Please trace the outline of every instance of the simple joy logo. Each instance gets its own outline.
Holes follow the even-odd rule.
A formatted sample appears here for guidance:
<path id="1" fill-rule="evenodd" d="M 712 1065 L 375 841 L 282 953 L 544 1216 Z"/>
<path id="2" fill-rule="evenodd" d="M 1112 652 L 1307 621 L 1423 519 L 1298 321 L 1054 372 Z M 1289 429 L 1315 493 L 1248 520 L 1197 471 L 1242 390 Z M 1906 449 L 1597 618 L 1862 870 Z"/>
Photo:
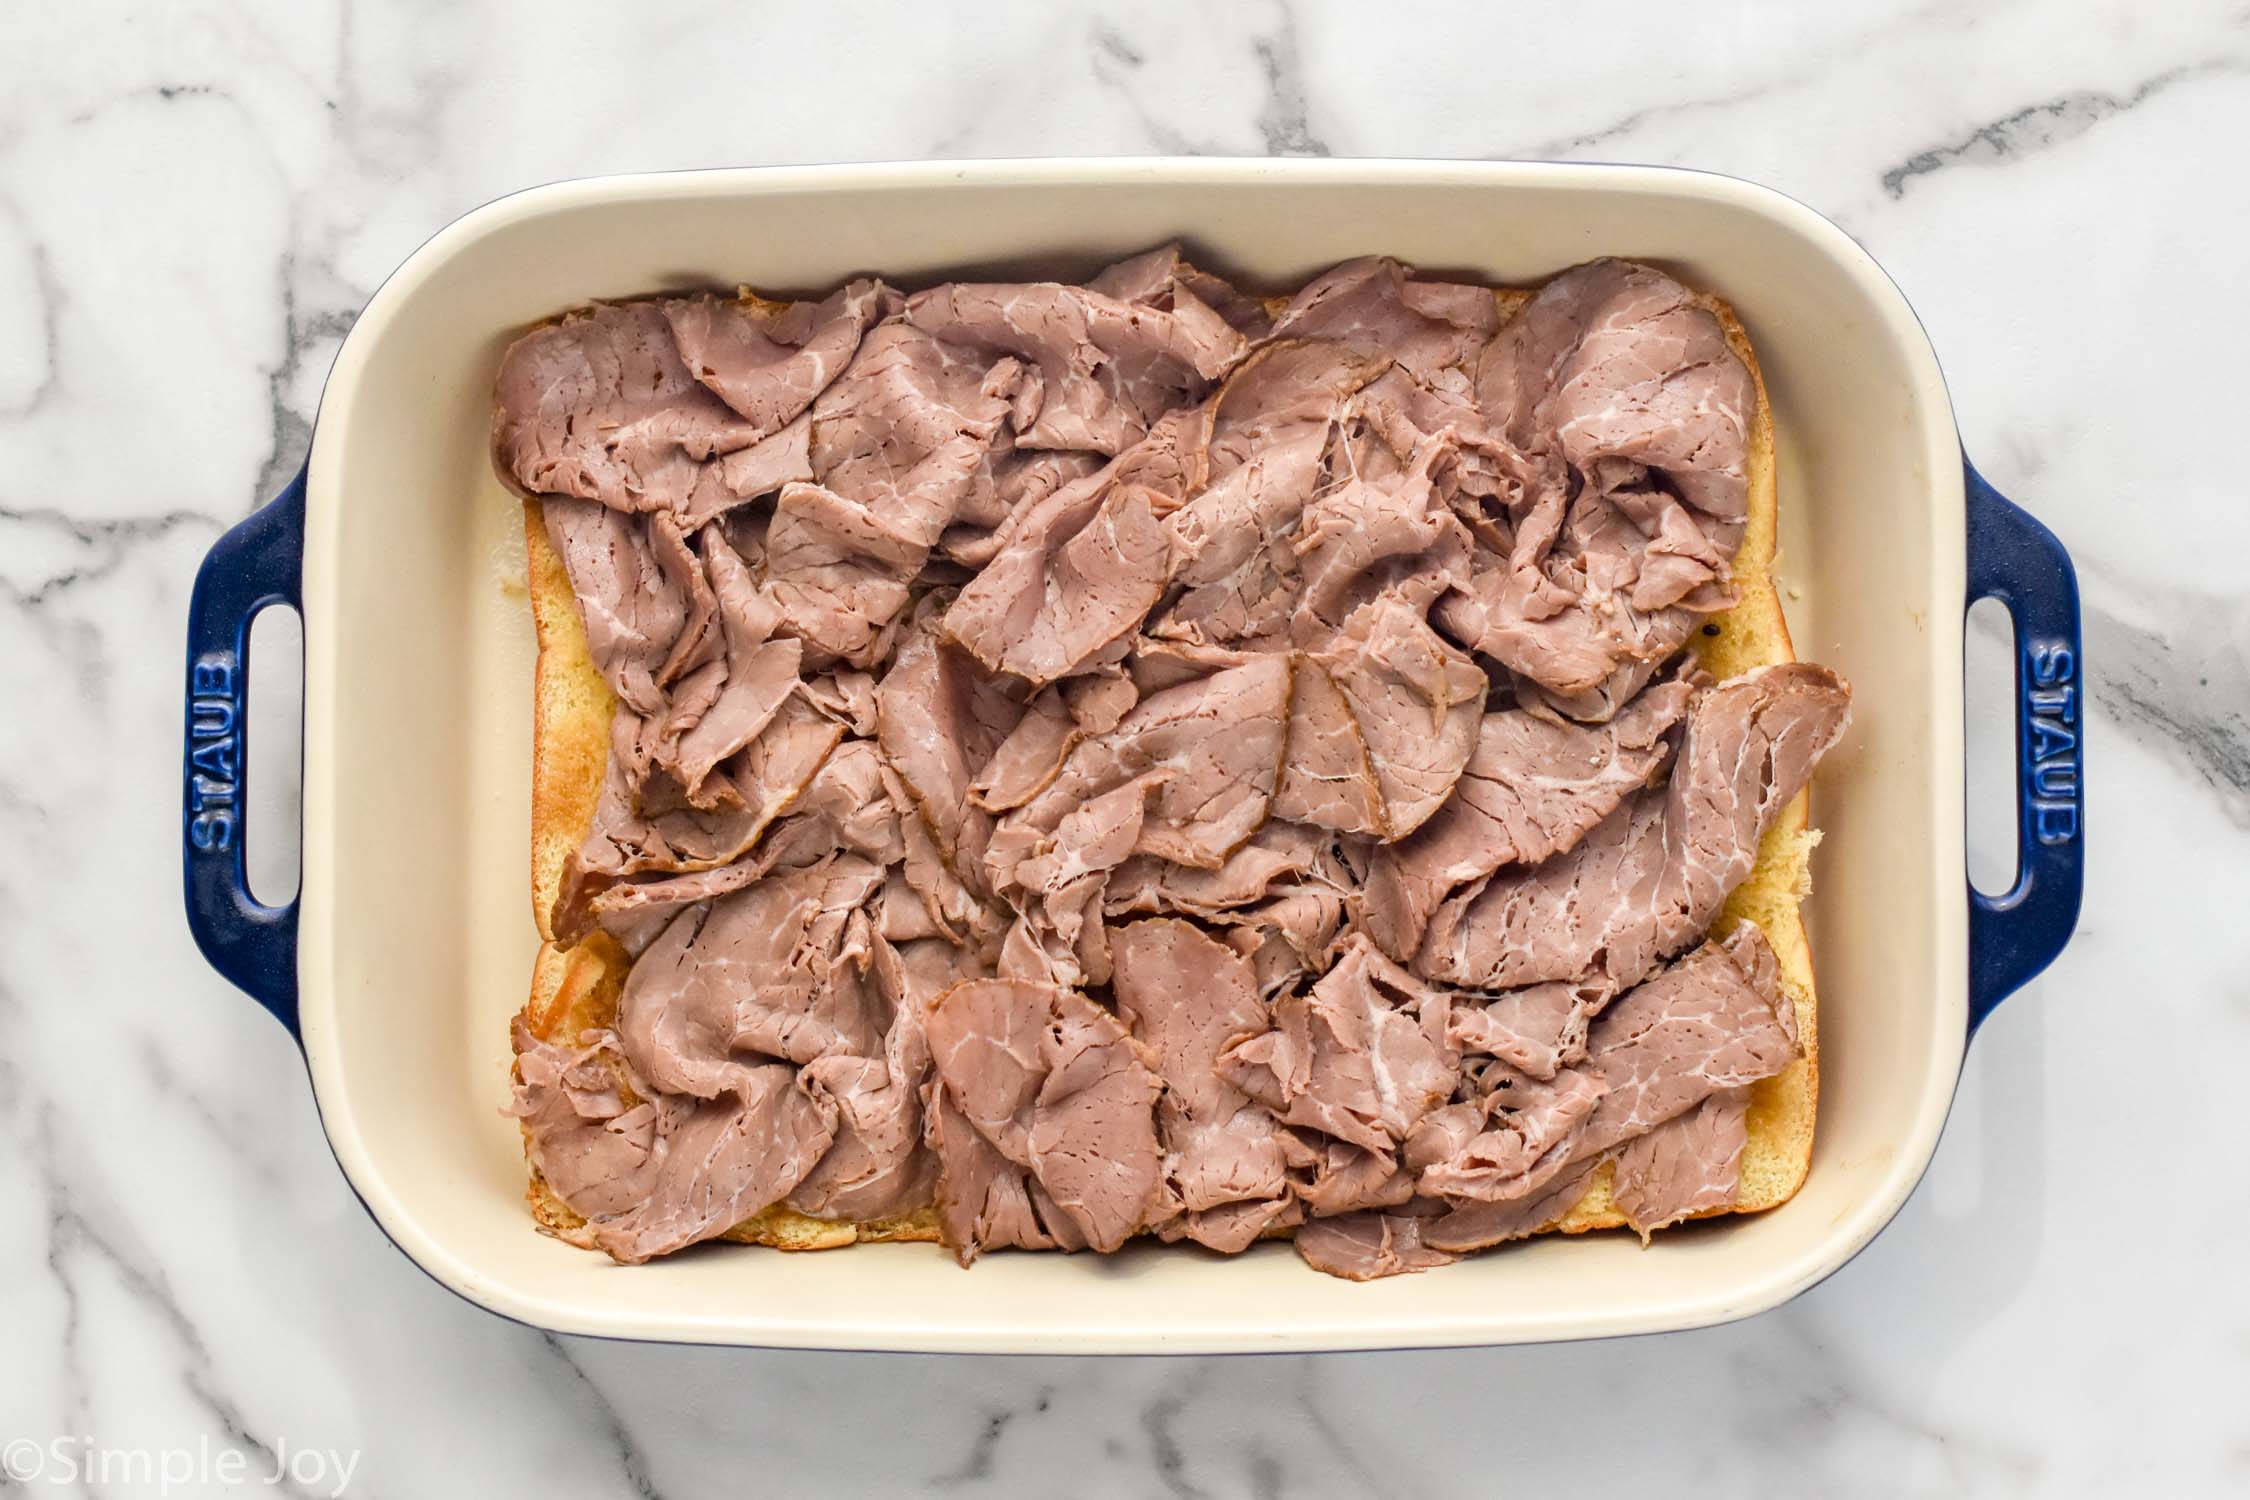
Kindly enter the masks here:
<path id="1" fill-rule="evenodd" d="M 233 848 L 240 818 L 239 791 L 241 753 L 239 671 L 232 653 L 208 653 L 194 661 L 190 669 L 189 748 L 186 764 L 188 836 L 193 847 L 203 852 L 221 852 Z"/>
<path id="2" fill-rule="evenodd" d="M 351 1485 L 362 1456 L 360 1450 L 305 1447 L 281 1439 L 257 1455 L 203 1436 L 192 1446 L 132 1446 L 107 1443 L 82 1433 L 44 1440 L 20 1436 L 0 1446 L 0 1491 L 20 1486 L 159 1496 L 206 1494 L 219 1487 L 235 1491 L 252 1482 L 326 1500 L 341 1500 Z"/>

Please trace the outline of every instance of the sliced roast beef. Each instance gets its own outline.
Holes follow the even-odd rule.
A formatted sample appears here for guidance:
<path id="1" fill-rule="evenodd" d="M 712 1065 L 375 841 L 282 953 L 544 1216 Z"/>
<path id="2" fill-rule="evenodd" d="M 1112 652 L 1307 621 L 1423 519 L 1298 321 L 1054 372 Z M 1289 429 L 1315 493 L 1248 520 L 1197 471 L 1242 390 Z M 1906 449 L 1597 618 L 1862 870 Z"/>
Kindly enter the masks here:
<path id="1" fill-rule="evenodd" d="M 1427 1243 L 1422 1234 L 1430 1219 L 1375 1211 L 1363 1211 L 1339 1217 L 1312 1220 L 1297 1231 L 1295 1241 L 1298 1254 L 1314 1269 L 1351 1280 L 1363 1281 L 1437 1268 L 1454 1263 L 1460 1256 Z"/>
<path id="2" fill-rule="evenodd" d="M 674 746 L 662 762 L 679 777 L 689 802 L 705 806 L 704 786 L 719 765 L 745 747 L 763 731 L 798 685 L 803 649 L 800 641 L 774 638 L 780 612 L 758 590 L 745 564 L 716 528 L 707 528 L 701 535 L 700 558 L 714 593 L 723 650 L 711 666 L 719 669 L 716 696 L 690 722 L 666 725 L 674 731 Z"/>
<path id="3" fill-rule="evenodd" d="M 1471 535 L 1450 507 L 1432 471 L 1453 456 L 1456 443 L 1449 429 L 1418 443 L 1402 473 L 1385 482 L 1356 475 L 1306 506 L 1291 546 L 1298 558 L 1303 585 L 1291 633 L 1302 644 L 1313 644 L 1377 597 L 1396 596 L 1422 611 L 1449 588 L 1467 583 Z"/>
<path id="4" fill-rule="evenodd" d="M 529 1157 L 552 1191 L 587 1218 L 621 1213 L 638 1201 L 636 1191 L 655 1139 L 655 1108 L 646 1102 L 627 1105 L 620 1085 L 625 1066 L 612 1034 L 598 1034 L 575 1048 L 540 1041 L 519 1016 L 512 1029 L 517 1080 L 510 1112 L 524 1121 Z"/>
<path id="5" fill-rule="evenodd" d="M 809 464 L 821 485 L 863 506 L 886 525 L 931 546 L 960 511 L 1006 437 L 1008 370 L 995 382 L 991 362 L 972 351 L 947 344 L 895 318 L 871 330 L 846 368 L 813 405 L 808 440 Z"/>
<path id="6" fill-rule="evenodd" d="M 1154 1107 L 1162 1086 L 1116 1018 L 1073 989 L 998 979 L 965 981 L 944 992 L 930 1007 L 925 1022 L 942 1098 L 953 1114 L 940 1128 L 941 1164 L 956 1118 L 1030 1179 L 1027 1188 L 1043 1192 L 1089 1247 L 1110 1252 L 1146 1223 L 1162 1175 Z M 940 1196 L 946 1231 L 964 1264 L 988 1243 L 979 1232 L 978 1200 Z"/>
<path id="7" fill-rule="evenodd" d="M 954 982 L 974 975 L 975 959 L 943 941 L 917 941 L 896 947 L 879 939 L 872 955 L 871 973 L 891 1013 L 880 1058 L 831 1054 L 806 1065 L 802 1075 L 814 1092 L 826 1094 L 838 1107 L 835 1143 L 789 1197 L 790 1206 L 812 1216 L 861 1221 L 898 1215 L 932 1202 L 937 1162 L 924 1145 L 923 1091 L 932 1071 L 924 1021 L 929 1002 Z"/>
<path id="8" fill-rule="evenodd" d="M 1107 885 L 1104 908 L 1111 916 L 1138 913 L 1180 913 L 1213 920 L 1226 920 L 1226 914 L 1262 902 L 1277 890 L 1323 867 L 1322 848 L 1325 837 L 1320 831 L 1277 818 L 1270 820 L 1215 868 L 1201 869 L 1146 855 L 1136 855 L 1115 870 Z"/>
<path id="9" fill-rule="evenodd" d="M 593 501 L 555 496 L 543 502 L 543 517 L 550 542 L 564 564 L 577 599 L 592 661 L 618 697 L 637 713 L 661 714 L 666 704 L 655 679 L 687 619 L 687 594 L 658 564 L 645 522 Z"/>
<path id="10" fill-rule="evenodd" d="M 1616 1153 L 1611 1197 L 1628 1222 L 1643 1235 L 1688 1217 L 1729 1206 L 1739 1191 L 1741 1157 L 1746 1143 L 1750 1090 L 1739 1087 L 1715 1093 L 1694 1108 L 1625 1143 Z"/>
<path id="11" fill-rule="evenodd" d="M 756 428 L 760 439 L 777 432 L 804 413 L 846 366 L 868 328 L 896 306 L 897 297 L 875 280 L 855 280 L 820 302 L 772 303 L 742 297 L 728 302 L 709 297 L 674 300 L 659 304 L 688 372 Z"/>
<path id="12" fill-rule="evenodd" d="M 675 874 L 642 875 L 616 880 L 591 897 L 590 912 L 636 956 L 656 934 L 648 926 L 690 905 L 740 890 L 775 870 L 810 866 L 841 850 L 849 850 L 881 867 L 906 857 L 899 812 L 884 783 L 882 763 L 869 742 L 851 739 L 836 747 L 751 852 L 728 863 Z"/>
<path id="13" fill-rule="evenodd" d="M 1406 1204 L 1414 1195 L 1414 1174 L 1403 1166 L 1397 1149 L 1371 1150 L 1314 1130 L 1290 1130 L 1285 1140 L 1295 1193 L 1309 1214 L 1316 1217 L 1338 1216 L 1378 1208 L 1394 1208 Z"/>
<path id="14" fill-rule="evenodd" d="M 1528 476 L 1504 494 L 1506 547 L 1481 555 L 1470 582 L 1441 605 L 1440 620 L 1459 639 L 1562 695 L 1590 693 L 1630 662 L 1657 662 L 1678 649 L 1699 615 L 1730 606 L 1729 569 L 1746 514 L 1749 431 L 1757 395 L 1748 369 L 1728 348 L 1720 321 L 1662 273 L 1618 261 L 1598 261 L 1550 281 L 1484 350 L 1475 389 L 1489 420 L 1531 461 Z"/>
<path id="15" fill-rule="evenodd" d="M 1357 609 L 1328 644 L 1309 657 L 1328 676 L 1349 712 L 1375 782 L 1381 819 L 1375 829 L 1346 829 L 1398 840 L 1423 825 L 1446 802 L 1474 747 L 1488 683 L 1482 671 L 1429 627 L 1421 612 L 1397 595 L 1384 595 Z"/>
<path id="16" fill-rule="evenodd" d="M 645 1193 L 633 1207 L 613 1218 L 592 1221 L 594 1243 L 623 1263 L 639 1263 L 720 1234 L 782 1199 L 825 1153 L 834 1133 L 834 1105 L 809 1094 L 786 1065 L 765 1064 L 749 1069 L 721 1096 L 704 1100 L 670 1093 L 659 1097 Z"/>
<path id="17" fill-rule="evenodd" d="M 1238 358 L 1245 347 L 1242 337 L 1191 291 L 1175 281 L 1167 286 L 1136 286 L 1142 300 L 1127 301 L 1090 288 L 1049 283 L 1009 284 L 950 283 L 913 296 L 906 304 L 907 323 L 951 345 L 1017 357 L 1029 366 L 1032 394 L 1021 402 L 1013 417 L 1019 446 L 1120 453 L 1140 439 L 1163 412 L 1188 402 Z"/>
<path id="18" fill-rule="evenodd" d="M 1354 1278 L 1416 1270 L 1556 1222 L 1611 1160 L 1618 1206 L 1644 1230 L 1735 1200 L 1751 1085 L 1796 1054 L 1773 954 L 1747 929 L 1657 969 L 1704 933 L 1776 817 L 1845 725 L 1847 690 L 1821 668 L 1772 668 L 1718 687 L 1666 667 L 1701 616 L 1731 602 L 1731 559 L 1746 523 L 1755 384 L 1715 317 L 1659 272 L 1608 261 L 1565 274 L 1504 323 L 1494 294 L 1373 258 L 1334 267 L 1274 312 L 1163 247 L 1081 284 L 944 284 L 903 299 L 869 279 L 808 303 L 696 297 L 601 307 L 529 333 L 507 352 L 496 390 L 494 452 L 508 483 L 538 497 L 616 713 L 592 827 L 566 862 L 551 927 L 564 945 L 601 926 L 633 960 L 613 1028 L 551 1043 L 519 1029 L 517 1113 L 546 1184 L 587 1220 L 565 1236 L 633 1261 L 719 1235 L 771 1206 L 857 1224 L 935 1208 L 943 1238 L 965 1262 L 987 1247 L 1112 1250 L 1140 1231 L 1231 1252 L 1292 1228 L 1308 1263 Z"/>
<path id="19" fill-rule="evenodd" d="M 1325 453 L 1348 399 L 1379 367 L 1334 343 L 1279 341 L 1265 344 L 1239 366 L 1210 403 L 1209 484 L 1171 515 L 1167 523 L 1175 560 L 1173 579 L 1185 589 L 1151 631 L 1158 636 L 1196 642 L 1224 642 L 1285 632 L 1295 607 L 1299 566 L 1292 539 L 1325 474 Z"/>
<path id="20" fill-rule="evenodd" d="M 1594 1170 L 1593 1162 L 1584 1162 L 1554 1177 L 1543 1190 L 1510 1200 L 1464 1202 L 1426 1223 L 1421 1241 L 1432 1250 L 1462 1254 L 1531 1235 L 1555 1223 L 1571 1211 L 1585 1194 Z"/>
<path id="21" fill-rule="evenodd" d="M 1501 989 L 1553 980 L 1593 979 L 1616 991 L 1635 982 L 1706 929 L 1755 861 L 1759 840 L 1849 724 L 1849 690 L 1834 673 L 1817 665 L 1795 663 L 1757 669 L 1710 690 L 1691 708 L 1678 761 L 1666 788 L 1634 794 L 1569 852 L 1532 867 L 1504 870 L 1446 900 L 1432 920 L 1415 965 L 1425 977 L 1478 988 Z"/>
<path id="22" fill-rule="evenodd" d="M 1418 950 L 1431 913 L 1453 891 L 1511 864 L 1536 864 L 1570 848 L 1632 792 L 1649 784 L 1670 753 L 1665 734 L 1687 711 L 1691 682 L 1677 678 L 1640 695 L 1624 713 L 1603 726 L 1580 725 L 1520 708 L 1486 715 L 1453 796 L 1413 836 L 1377 851 L 1367 884 L 1363 920 L 1370 935 L 1392 956 L 1406 961 Z"/>
<path id="23" fill-rule="evenodd" d="M 842 738 L 842 730 L 794 695 L 738 756 L 736 769 L 725 774 L 728 806 L 715 813 L 694 808 L 660 775 L 644 783 L 637 797 L 628 770 L 643 723 L 620 711 L 613 721 L 613 750 L 587 836 L 566 861 L 551 922 L 558 941 L 567 946 L 584 937 L 602 911 L 621 911 L 630 899 L 597 906 L 604 894 L 620 880 L 647 872 L 686 873 L 714 871 L 743 861 L 771 825 L 804 794 Z M 705 893 L 737 887 L 716 879 Z"/>
<path id="24" fill-rule="evenodd" d="M 681 358 L 665 314 L 656 303 L 636 302 L 574 313 L 522 336 L 503 356 L 496 386 L 495 452 L 501 471 L 528 493 L 577 497 L 629 513 L 684 508 L 700 482 L 717 483 L 705 470 L 710 459 L 748 447 L 772 430 L 741 416 L 701 383 Z"/>
<path id="25" fill-rule="evenodd" d="M 965 588 L 946 616 L 947 632 L 988 666 L 1040 684 L 1068 676 L 1135 629 L 1163 592 L 1170 570 L 1169 540 L 1159 518 L 1171 502 L 1156 489 L 1114 481 L 1109 470 L 1055 491 L 1023 512 L 1004 533 L 994 559 Z"/>
<path id="26" fill-rule="evenodd" d="M 1377 1154 L 1390 1154 L 1423 1115 L 1446 1100 L 1457 1078 L 1457 1058 L 1444 1042 L 1443 998 L 1394 965 L 1361 936 L 1348 939 L 1332 970 L 1305 994 L 1286 996 L 1272 1007 L 1272 1027 L 1229 1044 L 1220 1057 L 1221 1076 L 1289 1124 L 1317 1130 Z"/>
<path id="27" fill-rule="evenodd" d="M 1420 1167 L 1416 1184 L 1422 1193 L 1456 1202 L 1513 1200 L 1538 1191 L 1557 1178 L 1575 1159 L 1579 1133 L 1607 1089 L 1597 1075 L 1565 1069 L 1548 1082 L 1525 1077 L 1486 1079 L 1487 1092 L 1481 1101 L 1484 1124 L 1449 1153 Z M 1419 1155 L 1434 1155 L 1428 1146 Z"/>
<path id="28" fill-rule="evenodd" d="M 812 867 L 777 873 L 704 907 L 683 911 L 632 967 L 620 1000 L 618 1026 L 625 1054 L 637 1071 L 660 1090 L 709 1098 L 735 1085 L 754 1061 L 748 1054 L 802 1064 L 833 1053 L 872 1057 L 881 1051 L 884 1016 L 865 976 L 874 932 L 863 907 L 881 883 L 881 869 L 852 855 L 835 855 Z"/>
<path id="29" fill-rule="evenodd" d="M 783 1198 L 828 1148 L 836 1121 L 836 1106 L 801 1089 L 786 1065 L 767 1063 L 742 1066 L 712 1098 L 660 1092 L 653 1101 L 623 1109 L 610 1068 L 600 1058 L 614 1043 L 601 1037 L 575 1053 L 539 1042 L 518 1022 L 519 1079 L 515 1109 L 529 1127 L 531 1158 L 555 1193 L 588 1221 L 572 1238 L 634 1264 L 718 1235 Z"/>
<path id="30" fill-rule="evenodd" d="M 1745 1086 L 1777 1073 L 1799 1053 L 1791 1000 L 1779 987 L 1776 961 L 1762 932 L 1745 922 L 1721 941 L 1707 942 L 1661 974 L 1614 1001 L 1592 1025 L 1586 1066 L 1606 1087 L 1584 1130 L 1583 1150 L 1595 1153 L 1644 1133 L 1717 1092 Z"/>
<path id="31" fill-rule="evenodd" d="M 925 537 L 880 509 L 812 483 L 784 486 L 766 535 L 766 588 L 790 629 L 821 650 L 861 668 L 875 664 L 890 652 L 889 628 L 910 602 L 912 582 L 937 537 Z"/>
<path id="32" fill-rule="evenodd" d="M 934 596 L 925 601 L 875 695 L 878 740 L 885 757 L 913 795 L 913 805 L 936 840 L 940 852 L 959 873 L 973 874 L 973 862 L 961 858 L 964 845 L 974 851 L 988 836 L 990 820 L 970 802 L 971 787 L 980 770 L 1006 741 L 1023 708 L 992 678 L 944 641 L 937 630 L 941 604 Z"/>
<path id="33" fill-rule="evenodd" d="M 1798 1052 L 1787 996 L 1780 991 L 1771 949 L 1757 928 L 1744 923 L 1724 940 L 1710 942 L 1612 1003 L 1592 1025 L 1585 1062 L 1548 1083 L 1489 1073 L 1483 1107 L 1496 1126 L 1470 1139 L 1456 1156 L 1423 1169 L 1420 1187 L 1457 1205 L 1533 1201 L 1607 1152 L 1691 1111 L 1714 1095 L 1736 1090 L 1781 1071 Z"/>
<path id="34" fill-rule="evenodd" d="M 1362 355 L 1394 361 L 1425 384 L 1468 375 L 1501 325 L 1496 297 L 1490 288 L 1413 279 L 1404 265 L 1386 257 L 1370 257 L 1344 263 L 1319 276 L 1295 295 L 1276 321 L 1272 334 L 1275 339 L 1303 338 L 1338 344 Z"/>
<path id="35" fill-rule="evenodd" d="M 1051 853 L 1068 815 L 1097 797 L 1135 782 L 1147 786 L 1146 814 L 1133 849 L 1181 864 L 1215 869 L 1264 822 L 1270 806 L 1285 735 L 1289 666 L 1284 657 L 1266 657 L 1148 695 L 1108 733 L 1087 739 L 1070 751 L 1059 774 L 1041 792 L 1000 820 L 987 861 L 998 885 L 1013 884 L 1021 861 Z"/>
<path id="36" fill-rule="evenodd" d="M 1218 1250 L 1240 1250 L 1289 1208 L 1283 1134 L 1271 1114 L 1219 1075 L 1218 1058 L 1225 1046 L 1270 1024 L 1248 968 L 1232 951 L 1183 920 L 1157 919 L 1130 923 L 1113 934 L 1114 992 L 1119 1015 L 1152 1053 L 1164 1088 L 1156 1116 L 1164 1156 L 1155 1221 L 1167 1238 L 1189 1237 Z"/>
<path id="37" fill-rule="evenodd" d="M 1489 998 L 1464 994 L 1455 995 L 1448 1026 L 1449 1042 L 1463 1051 L 1491 1055 L 1531 1078 L 1551 1081 L 1559 1070 L 1584 1058 L 1589 1020 L 1611 996 L 1608 987 L 1598 982 L 1569 983 L 1554 980 Z"/>

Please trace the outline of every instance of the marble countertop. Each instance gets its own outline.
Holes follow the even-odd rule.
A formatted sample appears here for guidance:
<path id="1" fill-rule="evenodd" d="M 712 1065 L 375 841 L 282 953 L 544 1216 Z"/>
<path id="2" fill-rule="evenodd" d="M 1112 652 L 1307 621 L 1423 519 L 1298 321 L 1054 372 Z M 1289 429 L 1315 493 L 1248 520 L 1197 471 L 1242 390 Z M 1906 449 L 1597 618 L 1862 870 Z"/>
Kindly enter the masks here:
<path id="1" fill-rule="evenodd" d="M 627 36 L 617 7 L 491 0 L 415 8 L 322 0 L 10 6 L 0 36 L 0 702 L 0 1124 L 1 1442 L 32 1493 L 157 1493 L 127 1465 L 74 1489 L 61 1470 L 111 1453 L 202 1454 L 181 1493 L 291 1493 L 677 1496 L 742 1491 L 1213 1496 L 1516 1493 L 1598 1484 L 1784 1494 L 2213 1494 L 2250 1488 L 2250 1196 L 2242 1192 L 2240 1074 L 2250 1030 L 2250 509 L 2242 500 L 2239 261 L 2250 238 L 2250 11 L 2228 4 L 1612 4 L 1598 18 L 1630 45 L 1603 45 L 1581 6 L 1431 6 L 1392 26 L 1358 4 L 1055 4 L 646 7 Z M 1783 1310 L 1707 1332 L 1541 1349 L 1238 1360 L 965 1360 L 672 1349 L 558 1339 L 481 1314 L 390 1249 L 335 1171 L 288 1038 L 198 960 L 180 919 L 174 847 L 180 628 L 194 563 L 222 529 L 268 497 L 301 461 L 328 362 L 371 288 L 429 233 L 485 199 L 544 179 L 665 167 L 903 157 L 1150 152 L 1568 158 L 1690 164 L 1768 182 L 1834 217 L 1901 282 L 1943 356 L 1966 441 L 1991 479 L 2058 530 L 2081 565 L 2092 681 L 2093 872 L 2078 940 L 1979 1036 L 1935 1167 L 1895 1225 L 1845 1270 Z"/>

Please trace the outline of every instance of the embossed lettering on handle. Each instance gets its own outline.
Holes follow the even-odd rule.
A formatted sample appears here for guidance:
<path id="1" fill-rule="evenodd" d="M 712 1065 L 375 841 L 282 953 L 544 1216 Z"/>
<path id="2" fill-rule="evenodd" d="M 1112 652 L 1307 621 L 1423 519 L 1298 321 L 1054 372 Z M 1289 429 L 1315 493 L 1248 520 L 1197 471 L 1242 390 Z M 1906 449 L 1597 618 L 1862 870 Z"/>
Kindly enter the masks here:
<path id="1" fill-rule="evenodd" d="M 2033 838 L 2043 846 L 2058 847 L 2077 837 L 2082 826 L 2080 763 L 2080 705 L 2076 649 L 2062 641 L 2027 641 L 2024 652 L 2022 721 L 2026 726 L 2024 768 Z"/>
<path id="2" fill-rule="evenodd" d="M 241 821 L 240 786 L 242 747 L 239 731 L 244 704 L 238 688 L 243 676 L 232 654 L 210 653 L 191 663 L 186 808 L 189 841 L 198 851 L 225 852 L 234 848 Z"/>

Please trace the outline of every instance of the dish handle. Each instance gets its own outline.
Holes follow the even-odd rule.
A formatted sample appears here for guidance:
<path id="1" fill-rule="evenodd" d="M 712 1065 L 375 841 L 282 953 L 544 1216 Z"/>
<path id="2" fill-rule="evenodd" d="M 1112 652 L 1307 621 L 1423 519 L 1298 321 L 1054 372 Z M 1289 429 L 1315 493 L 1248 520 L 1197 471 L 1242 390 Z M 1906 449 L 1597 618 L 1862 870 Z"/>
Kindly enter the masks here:
<path id="1" fill-rule="evenodd" d="M 258 902 L 247 885 L 245 857 L 249 637 L 252 623 L 264 609 L 280 604 L 300 611 L 306 476 L 302 470 L 280 495 L 219 538 L 199 568 L 189 607 L 183 793 L 184 885 L 188 924 L 200 950 L 219 972 L 258 1001 L 295 1035 L 298 1031 L 297 897 L 279 906 Z"/>
<path id="2" fill-rule="evenodd" d="M 2064 547 L 2044 525 L 1999 494 L 1964 458 L 1967 511 L 1967 605 L 1989 597 L 2000 601 L 2012 620 L 2015 646 L 2016 794 L 2019 818 L 2017 867 L 2012 887 L 1992 897 L 1969 885 L 1969 1028 L 1971 1035 L 2004 999 L 2040 972 L 2064 949 L 2081 909 L 2085 843 L 2084 789 L 2085 683 L 2078 592 L 2074 568 Z"/>

